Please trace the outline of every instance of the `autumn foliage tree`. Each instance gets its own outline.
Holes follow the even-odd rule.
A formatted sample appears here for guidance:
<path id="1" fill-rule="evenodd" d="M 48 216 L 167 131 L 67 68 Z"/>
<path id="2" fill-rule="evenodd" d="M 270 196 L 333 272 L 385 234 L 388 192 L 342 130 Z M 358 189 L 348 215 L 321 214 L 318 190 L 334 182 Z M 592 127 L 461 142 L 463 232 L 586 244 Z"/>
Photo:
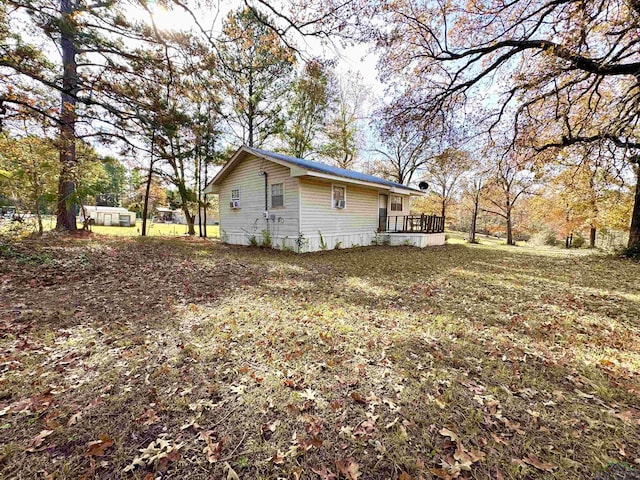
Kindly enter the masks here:
<path id="1" fill-rule="evenodd" d="M 515 245 L 515 240 L 513 232 L 514 222 L 514 213 L 518 203 L 528 195 L 533 194 L 536 184 L 539 179 L 532 162 L 525 158 L 509 155 L 511 156 L 501 156 L 496 159 L 496 163 L 490 172 L 489 180 L 486 185 L 483 197 L 484 201 L 483 211 L 500 217 L 504 221 L 507 245 Z"/>
<path id="2" fill-rule="evenodd" d="M 438 197 L 440 202 L 440 214 L 446 218 L 446 210 L 463 175 L 470 169 L 472 164 L 470 155 L 466 151 L 454 148 L 448 148 L 441 153 L 428 160 L 426 178 L 429 180 L 430 188 Z"/>
<path id="3" fill-rule="evenodd" d="M 399 85 L 396 109 L 405 114 L 427 119 L 445 116 L 460 117 L 472 110 L 479 113 L 474 117 L 490 132 L 496 128 L 511 128 L 510 150 L 518 150 L 520 134 L 524 131 L 530 146 L 539 151 L 550 149 L 560 150 L 578 144 L 607 146 L 619 150 L 630 168 L 636 165 L 640 146 L 638 126 L 640 111 L 640 85 L 637 80 L 640 69 L 640 5 L 637 1 L 615 0 L 587 2 L 580 0 L 528 0 L 472 2 L 443 2 L 428 0 L 402 0 L 386 3 L 382 10 L 389 27 L 378 33 L 378 44 L 383 50 L 381 65 L 387 78 L 394 78 Z M 629 246 L 640 243 L 640 203 L 636 203 L 632 217 Z"/>

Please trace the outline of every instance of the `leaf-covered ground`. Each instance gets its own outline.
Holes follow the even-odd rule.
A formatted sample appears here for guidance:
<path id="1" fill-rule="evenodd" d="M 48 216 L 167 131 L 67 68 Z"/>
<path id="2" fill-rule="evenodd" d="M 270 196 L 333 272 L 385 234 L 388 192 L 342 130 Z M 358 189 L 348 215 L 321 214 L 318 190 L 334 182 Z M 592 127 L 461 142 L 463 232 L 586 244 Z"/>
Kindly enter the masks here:
<path id="1" fill-rule="evenodd" d="M 597 255 L 552 254 L 525 248 L 453 245 L 423 250 L 406 247 L 375 247 L 300 255 L 183 239 L 123 239 L 95 236 L 83 239 L 26 242 L 0 248 L 0 478 L 46 478 L 290 478 L 294 479 L 443 478 L 619 478 L 640 470 L 640 264 Z M 619 476 L 601 476 L 615 468 Z"/>

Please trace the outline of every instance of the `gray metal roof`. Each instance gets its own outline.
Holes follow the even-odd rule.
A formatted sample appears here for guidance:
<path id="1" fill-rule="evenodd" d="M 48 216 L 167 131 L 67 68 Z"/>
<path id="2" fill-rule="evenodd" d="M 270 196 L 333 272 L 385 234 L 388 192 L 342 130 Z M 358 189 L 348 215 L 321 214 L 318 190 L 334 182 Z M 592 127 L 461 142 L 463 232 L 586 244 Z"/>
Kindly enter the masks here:
<path id="1" fill-rule="evenodd" d="M 386 186 L 411 190 L 422 193 L 421 191 L 411 187 L 374 176 L 346 169 L 335 167 L 315 161 L 307 160 L 289 156 L 283 154 L 245 146 L 244 149 L 256 155 L 270 157 L 286 162 L 290 163 L 305 169 L 355 180 L 379 184 Z"/>

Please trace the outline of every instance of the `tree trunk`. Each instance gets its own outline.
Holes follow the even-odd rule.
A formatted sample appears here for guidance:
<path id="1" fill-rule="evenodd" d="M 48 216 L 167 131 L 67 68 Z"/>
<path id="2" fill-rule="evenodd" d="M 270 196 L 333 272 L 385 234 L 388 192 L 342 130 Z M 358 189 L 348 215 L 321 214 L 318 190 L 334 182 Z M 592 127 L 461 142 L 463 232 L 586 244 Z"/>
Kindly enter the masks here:
<path id="1" fill-rule="evenodd" d="M 515 245 L 513 238 L 512 223 L 511 213 L 511 209 L 509 206 L 506 210 L 506 227 L 507 241 L 507 245 Z"/>
<path id="2" fill-rule="evenodd" d="M 75 133 L 76 111 L 76 96 L 78 89 L 78 82 L 76 56 L 77 54 L 76 47 L 73 42 L 74 32 L 73 21 L 72 17 L 75 11 L 75 5 L 72 4 L 72 0 L 60 0 L 61 28 L 61 46 L 63 69 L 62 88 L 60 114 L 60 138 L 59 151 L 61 167 L 58 185 L 57 210 L 57 217 L 56 230 L 74 231 L 77 229 L 75 211 L 75 186 L 74 177 L 76 162 L 76 142 Z"/>
<path id="3" fill-rule="evenodd" d="M 595 248 L 596 244 L 595 245 L 596 239 L 596 233 L 597 231 L 595 226 L 590 226 L 590 233 L 589 248 Z"/>
<path id="4" fill-rule="evenodd" d="M 197 209 L 198 227 L 199 237 L 203 237 L 202 218 L 202 195 L 201 174 L 201 170 L 202 166 L 200 148 L 198 145 L 197 163 L 196 168 L 196 180 L 195 185 L 197 192 Z"/>
<path id="5" fill-rule="evenodd" d="M 38 233 L 41 237 L 43 233 L 43 228 L 42 219 L 40 211 L 40 196 L 38 196 L 36 200 L 34 205 L 35 209 L 35 213 L 37 222 L 38 232 Z"/>
<path id="6" fill-rule="evenodd" d="M 635 168 L 636 172 L 636 184 L 634 204 L 629 234 L 628 248 L 640 248 L 640 163 L 638 163 Z"/>
<path id="7" fill-rule="evenodd" d="M 146 237 L 147 226 L 148 210 L 148 206 L 153 174 L 154 161 L 153 154 L 154 156 L 155 138 L 155 132 L 152 132 L 151 141 L 151 155 L 147 179 L 146 184 L 144 200 L 143 208 L 142 221 L 142 228 L 141 235 Z"/>
<path id="8" fill-rule="evenodd" d="M 188 229 L 188 234 L 191 236 L 195 235 L 195 215 L 191 215 L 187 206 L 183 204 L 183 212 L 184 212 L 187 223 Z"/>
<path id="9" fill-rule="evenodd" d="M 253 78 L 250 71 L 248 87 L 248 99 L 249 97 L 248 106 L 247 118 L 248 122 L 248 146 L 253 148 L 254 144 L 254 110 L 253 85 Z"/>
<path id="10" fill-rule="evenodd" d="M 142 219 L 142 228 L 141 235 L 146 237 L 147 226 L 148 210 L 148 206 L 150 193 L 150 189 L 152 181 L 153 168 L 151 163 L 149 170 L 146 184 L 144 200 Z"/>
<path id="11" fill-rule="evenodd" d="M 470 233 L 469 243 L 476 243 L 477 215 L 478 217 L 479 203 L 479 199 L 476 197 L 474 200 L 474 208 L 472 214 L 470 230 L 469 235 Z"/>
<path id="12" fill-rule="evenodd" d="M 204 219 L 203 226 L 203 233 L 204 238 L 207 238 L 207 194 L 204 194 L 204 202 L 203 215 Z M 205 161 L 204 168 L 204 182 L 205 188 L 206 188 L 208 180 L 208 161 Z"/>

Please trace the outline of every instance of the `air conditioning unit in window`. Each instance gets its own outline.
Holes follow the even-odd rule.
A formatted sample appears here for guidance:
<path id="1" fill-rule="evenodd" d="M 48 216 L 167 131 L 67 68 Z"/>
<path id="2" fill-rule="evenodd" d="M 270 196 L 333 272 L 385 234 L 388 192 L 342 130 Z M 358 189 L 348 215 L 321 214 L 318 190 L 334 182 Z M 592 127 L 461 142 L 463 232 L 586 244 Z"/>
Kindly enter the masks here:
<path id="1" fill-rule="evenodd" d="M 235 209 L 239 209 L 240 207 L 240 201 L 238 200 L 234 200 L 230 202 L 230 208 Z"/>
<path id="2" fill-rule="evenodd" d="M 346 204 L 345 200 L 339 200 L 337 203 L 336 208 L 343 209 L 345 208 Z"/>

